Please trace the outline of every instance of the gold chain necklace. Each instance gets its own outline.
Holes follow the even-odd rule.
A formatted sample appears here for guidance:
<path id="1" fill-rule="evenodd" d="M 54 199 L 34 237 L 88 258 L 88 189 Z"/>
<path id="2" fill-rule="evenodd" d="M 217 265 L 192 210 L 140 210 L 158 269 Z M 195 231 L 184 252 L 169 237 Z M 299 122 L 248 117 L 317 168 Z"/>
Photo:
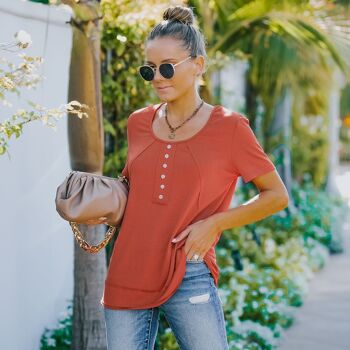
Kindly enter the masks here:
<path id="1" fill-rule="evenodd" d="M 175 137 L 175 131 L 179 128 L 189 120 L 196 115 L 196 114 L 202 106 L 204 103 L 204 102 L 202 99 L 200 104 L 192 114 L 192 115 L 183 122 L 178 126 L 176 127 L 172 127 L 169 122 L 167 116 L 167 106 L 166 104 L 165 111 L 165 119 L 171 132 L 168 136 L 170 139 L 174 139 Z"/>

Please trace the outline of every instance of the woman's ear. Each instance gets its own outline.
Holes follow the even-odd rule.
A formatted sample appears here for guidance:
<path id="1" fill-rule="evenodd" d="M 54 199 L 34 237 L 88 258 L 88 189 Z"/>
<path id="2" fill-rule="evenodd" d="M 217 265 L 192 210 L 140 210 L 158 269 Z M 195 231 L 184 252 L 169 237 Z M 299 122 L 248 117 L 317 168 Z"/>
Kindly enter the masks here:
<path id="1" fill-rule="evenodd" d="M 200 55 L 199 54 L 196 58 L 195 65 L 196 63 L 196 76 L 201 76 L 205 71 L 205 61 L 204 56 Z"/>

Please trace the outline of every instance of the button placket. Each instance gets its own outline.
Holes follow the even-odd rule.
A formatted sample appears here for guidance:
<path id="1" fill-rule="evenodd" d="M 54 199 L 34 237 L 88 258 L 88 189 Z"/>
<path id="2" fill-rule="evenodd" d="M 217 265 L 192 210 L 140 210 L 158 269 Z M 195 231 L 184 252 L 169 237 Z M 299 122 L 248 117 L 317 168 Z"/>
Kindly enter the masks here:
<path id="1" fill-rule="evenodd" d="M 158 165 L 156 171 L 156 178 L 154 190 L 153 195 L 153 199 L 158 203 L 164 204 L 168 202 L 170 191 L 169 181 L 173 170 L 172 168 L 175 151 L 174 145 L 166 144 L 161 146 L 159 157 Z"/>

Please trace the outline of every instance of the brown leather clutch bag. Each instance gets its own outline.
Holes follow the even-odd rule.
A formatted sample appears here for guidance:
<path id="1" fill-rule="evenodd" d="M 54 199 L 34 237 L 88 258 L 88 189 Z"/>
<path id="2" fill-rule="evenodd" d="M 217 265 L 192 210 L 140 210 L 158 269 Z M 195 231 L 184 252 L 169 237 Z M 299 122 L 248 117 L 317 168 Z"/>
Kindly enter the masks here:
<path id="1" fill-rule="evenodd" d="M 121 223 L 123 218 L 129 191 L 129 181 L 127 177 L 120 175 L 116 178 L 77 171 L 71 171 L 62 183 L 57 187 L 55 202 L 57 211 L 62 218 L 68 221 L 81 248 L 91 253 L 96 253 L 104 247 L 109 241 L 117 228 Z M 85 240 L 77 225 L 83 224 L 88 220 L 100 218 L 105 216 L 109 228 L 103 241 L 97 245 L 93 246 L 89 245 Z"/>

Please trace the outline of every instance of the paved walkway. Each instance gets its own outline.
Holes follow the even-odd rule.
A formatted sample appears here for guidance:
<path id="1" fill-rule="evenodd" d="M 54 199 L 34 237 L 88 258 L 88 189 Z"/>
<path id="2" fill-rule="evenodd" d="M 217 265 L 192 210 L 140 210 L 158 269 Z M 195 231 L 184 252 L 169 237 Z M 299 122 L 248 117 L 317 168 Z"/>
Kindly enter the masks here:
<path id="1" fill-rule="evenodd" d="M 341 167 L 336 179 L 337 186 L 341 192 L 342 196 L 346 198 L 349 204 L 349 213 L 344 224 L 344 252 L 340 254 L 331 255 L 328 264 L 320 271 L 316 274 L 310 283 L 310 289 L 303 306 L 298 309 L 295 314 L 295 321 L 294 325 L 283 333 L 278 350 L 350 350 L 350 166 L 345 167 Z"/>

